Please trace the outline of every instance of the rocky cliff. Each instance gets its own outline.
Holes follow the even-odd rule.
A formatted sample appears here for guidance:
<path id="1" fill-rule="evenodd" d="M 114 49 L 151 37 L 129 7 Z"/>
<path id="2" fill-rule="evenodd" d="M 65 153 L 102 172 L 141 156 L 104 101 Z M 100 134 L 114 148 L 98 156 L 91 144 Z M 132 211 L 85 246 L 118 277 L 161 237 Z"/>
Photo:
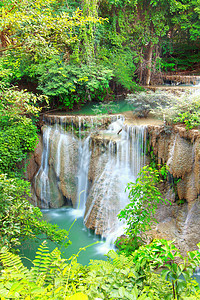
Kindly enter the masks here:
<path id="1" fill-rule="evenodd" d="M 172 239 L 184 251 L 194 249 L 199 240 L 200 224 L 200 148 L 200 134 L 198 130 L 187 130 L 179 125 L 171 127 L 159 125 L 149 125 L 142 128 L 133 124 L 119 126 L 119 121 L 114 129 L 105 130 L 100 132 L 96 131 L 90 135 L 89 151 L 87 155 L 90 155 L 86 171 L 81 176 L 85 174 L 87 200 L 85 204 L 85 223 L 87 227 L 92 229 L 98 234 L 106 235 L 112 230 L 119 226 L 116 216 L 120 209 L 124 207 L 128 200 L 124 192 L 127 182 L 134 180 L 137 173 L 143 163 L 152 160 L 159 164 L 166 163 L 169 167 L 168 181 L 161 185 L 163 196 L 171 201 L 172 205 L 160 205 L 157 214 L 158 223 L 151 232 L 152 237 Z M 80 176 L 78 170 L 80 166 L 80 149 L 82 153 L 84 147 L 80 148 L 81 142 L 83 146 L 84 135 L 80 138 L 67 128 L 66 123 L 61 120 L 51 116 L 50 121 L 52 125 L 49 134 L 48 182 L 50 193 L 50 207 L 58 207 L 67 203 L 76 207 Z M 36 205 L 43 206 L 40 200 L 41 190 L 41 177 L 45 175 L 40 170 L 42 158 L 42 141 L 40 137 L 40 141 L 30 161 L 27 171 L 27 177 L 32 183 Z M 73 120 L 80 131 L 80 117 Z M 43 127 L 43 132 L 47 131 L 47 127 Z M 65 130 L 61 129 L 63 122 Z M 147 153 L 147 157 L 140 154 Z M 91 118 L 86 121 L 91 123 Z"/>
<path id="2" fill-rule="evenodd" d="M 160 205 L 156 215 L 159 222 L 151 233 L 153 237 L 160 238 L 164 238 L 174 240 L 178 247 L 184 252 L 194 249 L 196 244 L 200 241 L 200 185 L 200 132 L 197 130 L 187 130 L 180 126 L 166 127 L 168 126 L 148 126 L 148 150 L 156 161 L 161 164 L 166 163 L 169 167 L 169 173 L 168 182 L 161 186 L 162 191 L 165 198 L 170 200 L 173 205 Z"/>

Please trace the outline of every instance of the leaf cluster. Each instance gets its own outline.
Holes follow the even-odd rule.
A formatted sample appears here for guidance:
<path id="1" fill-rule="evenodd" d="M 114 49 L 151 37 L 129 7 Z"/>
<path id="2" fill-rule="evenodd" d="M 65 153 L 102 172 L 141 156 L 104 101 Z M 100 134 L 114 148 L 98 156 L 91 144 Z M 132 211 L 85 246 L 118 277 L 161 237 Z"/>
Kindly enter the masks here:
<path id="1" fill-rule="evenodd" d="M 91 101 L 95 99 L 103 100 L 107 93 L 106 92 L 109 88 L 109 82 L 113 76 L 112 70 L 101 66 L 89 65 L 91 66 L 83 65 L 64 64 L 57 56 L 57 58 L 39 66 L 37 70 L 37 74 L 39 75 L 39 84 L 38 88 L 46 95 L 53 97 L 57 97 L 64 107 L 69 107 L 67 108 L 72 109 L 75 103 L 83 103 L 87 101 Z"/>
<path id="2" fill-rule="evenodd" d="M 29 203 L 28 199 L 31 196 L 30 191 L 30 183 L 27 182 L 21 179 L 13 179 L 9 178 L 5 175 L 0 175 L 0 238 L 0 246 L 15 247 L 19 245 L 23 239 L 36 239 L 39 234 L 44 233 L 47 237 L 56 242 L 63 242 L 67 237 L 69 233 L 65 230 L 58 230 L 58 225 L 53 225 L 41 220 L 42 214 L 39 208 L 35 207 Z"/>
<path id="3" fill-rule="evenodd" d="M 158 182 L 162 182 L 161 177 L 163 169 L 161 167 L 161 171 L 153 168 L 149 166 L 144 166 L 141 171 L 138 175 L 136 182 L 129 182 L 126 188 L 129 192 L 129 197 L 130 202 L 124 209 L 120 211 L 118 217 L 120 220 L 125 219 L 127 223 L 125 232 L 129 237 L 131 239 L 136 239 L 136 241 L 142 241 L 144 233 L 151 228 L 151 226 L 156 220 L 154 216 L 159 203 L 162 202 L 166 202 L 162 197 L 162 195 L 158 187 Z"/>
<path id="4" fill-rule="evenodd" d="M 170 101 L 166 107 L 161 107 L 160 105 L 156 108 L 152 110 L 152 113 L 156 115 L 158 117 L 165 119 L 165 120 L 168 124 L 177 123 L 183 123 L 186 127 L 186 129 L 191 129 L 195 127 L 200 125 L 200 95 L 198 91 L 189 94 L 181 95 L 182 96 L 176 98 L 176 102 L 172 101 Z"/>
<path id="5" fill-rule="evenodd" d="M 165 91 L 158 90 L 154 92 L 153 91 L 149 91 L 135 92 L 137 93 L 127 95 L 126 101 L 133 107 L 132 109 L 134 114 L 138 117 L 147 117 L 150 112 L 158 107 L 160 108 L 164 108 L 170 104 L 172 104 L 176 102 L 177 98 L 173 94 L 164 92 Z"/>
<path id="6" fill-rule="evenodd" d="M 25 91 L 19 91 L 13 88 L 9 88 L 1 87 L 0 90 L 0 172 L 8 174 L 9 176 L 13 176 L 18 174 L 22 168 L 22 161 L 27 158 L 28 153 L 34 151 L 36 145 L 38 140 L 37 132 L 37 128 L 33 122 L 41 109 L 38 105 L 38 103 L 43 101 L 47 97 L 40 96 L 38 97 L 33 94 L 29 93 Z"/>
<path id="7" fill-rule="evenodd" d="M 39 248 L 30 271 L 23 265 L 19 257 L 11 253 L 5 248 L 1 249 L 0 257 L 3 267 L 0 279 L 0 296 L 4 299 L 78 299 L 115 299 L 146 300 L 151 299 L 155 300 L 188 299 L 199 299 L 200 294 L 196 281 L 192 279 L 192 274 L 200 259 L 199 251 L 188 252 L 188 258 L 179 264 L 174 263 L 176 259 L 181 257 L 180 253 L 171 242 L 164 240 L 155 240 L 150 245 L 142 246 L 130 256 L 119 255 L 113 251 L 108 252 L 108 261 L 91 261 L 88 266 L 83 266 L 77 263 L 76 259 L 72 258 L 66 259 L 61 258 L 60 252 L 57 248 L 50 253 L 44 241 Z M 169 274 L 174 280 L 169 282 L 166 277 Z M 186 279 L 185 284 L 179 278 L 184 275 Z M 158 268 L 164 267 L 163 271 L 159 275 Z M 174 286 L 175 282 L 177 287 L 174 294 Z"/>

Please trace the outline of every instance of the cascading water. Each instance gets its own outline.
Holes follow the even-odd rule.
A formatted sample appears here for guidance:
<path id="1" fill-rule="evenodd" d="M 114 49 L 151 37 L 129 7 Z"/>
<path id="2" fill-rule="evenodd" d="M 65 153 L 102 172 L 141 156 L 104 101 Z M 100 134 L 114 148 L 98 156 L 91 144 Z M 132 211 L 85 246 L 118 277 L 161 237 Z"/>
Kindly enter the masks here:
<path id="1" fill-rule="evenodd" d="M 43 133 L 43 148 L 41 164 L 40 168 L 37 173 L 35 177 L 35 185 L 37 185 L 37 180 L 39 176 L 40 178 L 40 196 L 41 206 L 44 208 L 48 208 L 49 206 L 50 199 L 49 186 L 49 177 L 48 173 L 49 169 L 49 165 L 48 161 L 49 159 L 49 144 L 50 138 L 51 128 L 49 125 Z"/>
<path id="2" fill-rule="evenodd" d="M 111 124 L 107 131 L 102 132 L 102 138 L 104 141 L 109 140 L 107 150 L 100 155 L 97 168 L 100 167 L 102 170 L 99 176 L 95 179 L 89 194 L 86 206 L 85 223 L 87 227 L 94 229 L 95 233 L 100 235 L 106 239 L 106 243 L 100 250 L 104 251 L 109 249 L 114 240 L 124 232 L 124 224 L 118 220 L 117 215 L 120 211 L 128 202 L 128 195 L 125 191 L 125 188 L 130 181 L 134 182 L 140 169 L 144 165 L 145 137 L 146 127 L 133 126 L 123 125 L 123 120 L 118 119 L 118 120 Z"/>
<path id="3" fill-rule="evenodd" d="M 39 184 L 41 192 L 36 193 L 41 202 L 41 207 L 45 208 L 50 207 L 58 207 L 64 204 L 66 199 L 73 204 L 74 209 L 74 215 L 79 217 L 84 215 L 84 221 L 87 227 L 92 229 L 106 239 L 108 247 L 117 237 L 123 233 L 124 224 L 118 220 L 117 215 L 122 208 L 128 203 L 128 196 L 125 192 L 125 188 L 130 181 L 134 182 L 140 169 L 144 164 L 145 141 L 146 127 L 138 126 L 129 126 L 124 124 L 124 118 L 119 116 L 114 116 L 115 121 L 111 123 L 107 130 L 98 131 L 95 127 L 95 133 L 88 129 L 96 126 L 99 121 L 94 121 L 94 117 L 89 120 L 89 127 L 83 116 L 75 120 L 70 119 L 67 125 L 64 117 L 57 117 L 53 119 L 54 125 L 48 125 L 43 131 L 43 146 L 42 163 L 35 180 L 36 189 Z M 66 132 L 65 127 L 71 125 Z"/>
<path id="4" fill-rule="evenodd" d="M 80 142 L 79 151 L 80 162 L 79 163 L 78 180 L 77 199 L 77 206 L 78 210 L 80 210 L 81 215 L 84 215 L 86 199 L 87 199 L 88 187 L 88 174 L 90 159 L 91 152 L 90 149 L 90 136 L 88 136 L 85 140 L 84 142 Z"/>

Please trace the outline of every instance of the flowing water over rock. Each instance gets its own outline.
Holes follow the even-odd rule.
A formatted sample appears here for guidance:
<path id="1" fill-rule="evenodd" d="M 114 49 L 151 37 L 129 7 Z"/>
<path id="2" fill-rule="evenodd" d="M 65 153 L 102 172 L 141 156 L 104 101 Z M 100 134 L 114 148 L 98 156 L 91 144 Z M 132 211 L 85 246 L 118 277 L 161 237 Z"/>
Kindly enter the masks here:
<path id="1" fill-rule="evenodd" d="M 108 239 L 109 242 L 117 237 L 121 231 L 123 225 L 118 221 L 117 216 L 119 212 L 128 202 L 128 196 L 125 190 L 127 183 L 135 180 L 140 169 L 144 164 L 144 158 L 146 135 L 146 126 L 129 126 L 124 124 L 124 118 L 121 116 L 114 116 L 109 119 L 104 118 L 103 121 L 96 117 L 65 117 L 51 116 L 46 119 L 46 125 L 43 126 L 43 150 L 41 167 L 35 177 L 34 186 L 34 191 L 41 208 L 60 207 L 66 204 L 74 206 L 73 212 L 75 216 L 84 216 L 84 222 L 87 227 L 93 230 L 97 234 Z"/>
<path id="2" fill-rule="evenodd" d="M 123 120 L 119 120 L 112 124 L 111 123 L 109 130 L 105 131 L 93 136 L 93 149 L 91 157 L 91 163 L 89 171 L 89 178 L 92 184 L 86 203 L 85 220 L 86 227 L 93 229 L 95 233 L 106 237 L 112 235 L 114 240 L 119 234 L 119 228 L 123 226 L 116 217 L 119 212 L 128 202 L 128 196 L 125 192 L 125 188 L 130 181 L 134 182 L 141 167 L 144 163 L 144 157 L 143 153 L 144 149 L 145 131 L 145 127 L 135 127 L 123 126 Z M 124 232 L 122 227 L 121 234 Z M 114 236 L 114 232 L 116 232 L 116 236 Z"/>
<path id="3" fill-rule="evenodd" d="M 174 240 L 176 244 L 181 250 L 183 254 L 190 249 L 195 250 L 199 240 L 200 220 L 199 222 L 200 204 L 200 135 L 198 129 L 187 130 L 182 126 L 178 125 L 171 127 L 167 127 L 161 124 L 153 123 L 146 120 L 133 120 L 129 114 L 124 122 L 124 116 L 95 117 L 91 116 L 59 116 L 47 115 L 45 119 L 45 124 L 42 129 L 43 135 L 43 154 L 39 156 L 41 152 L 42 138 L 33 156 L 30 166 L 35 166 L 27 176 L 32 182 L 35 204 L 42 208 L 58 208 L 66 205 L 74 207 L 69 211 L 70 218 L 79 218 L 89 228 L 98 235 L 104 237 L 106 241 L 99 250 L 105 253 L 109 248 L 116 236 L 120 236 L 123 232 L 123 224 L 118 223 L 117 213 L 126 205 L 128 198 L 124 190 L 128 182 L 134 181 L 140 168 L 144 163 L 148 164 L 153 155 L 153 162 L 162 165 L 166 163 L 169 167 L 168 180 L 160 184 L 160 188 L 163 194 L 163 198 L 170 200 L 173 205 L 160 205 L 156 214 L 158 222 L 150 233 L 153 238 L 163 238 Z M 32 174 L 36 174 L 34 180 Z"/>

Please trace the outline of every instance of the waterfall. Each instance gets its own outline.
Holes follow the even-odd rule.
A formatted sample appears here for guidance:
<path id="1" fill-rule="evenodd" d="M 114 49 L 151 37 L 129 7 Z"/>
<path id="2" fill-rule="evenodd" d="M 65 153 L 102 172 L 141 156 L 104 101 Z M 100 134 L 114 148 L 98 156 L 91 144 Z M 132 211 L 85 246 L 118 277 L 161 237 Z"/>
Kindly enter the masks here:
<path id="1" fill-rule="evenodd" d="M 81 213 L 81 215 L 84 215 L 86 199 L 87 199 L 88 185 L 88 174 L 90 159 L 91 152 L 90 149 L 90 136 L 88 136 L 83 143 L 80 143 L 79 152 L 80 161 L 79 164 L 78 179 L 77 206 Z"/>
<path id="2" fill-rule="evenodd" d="M 99 130 L 95 127 L 95 132 L 92 132 L 93 125 L 97 122 L 94 117 L 88 118 L 78 117 L 51 117 L 51 125 L 46 126 L 43 131 L 43 149 L 41 166 L 35 178 L 35 182 L 36 190 L 41 191 L 36 193 L 41 202 L 41 207 L 58 207 L 64 205 L 66 199 L 75 207 L 74 216 L 84 216 L 84 222 L 87 227 L 93 229 L 97 235 L 99 234 L 105 239 L 108 246 L 116 239 L 116 237 L 123 233 L 124 223 L 118 220 L 117 215 L 126 205 L 129 201 L 127 192 L 125 192 L 125 188 L 129 182 L 134 182 L 140 169 L 145 164 L 146 130 L 146 126 L 136 126 L 124 124 L 124 117 L 119 115 L 112 117 L 112 123 L 105 129 L 106 124 L 102 122 L 104 129 Z"/>
<path id="3" fill-rule="evenodd" d="M 57 153 L 57 157 L 56 162 L 57 166 L 56 169 L 56 173 L 58 178 L 60 177 L 61 161 L 61 148 L 64 137 L 64 134 L 62 133 L 60 133 L 60 136 L 58 144 Z"/>
<path id="4" fill-rule="evenodd" d="M 112 123 L 107 131 L 103 132 L 103 141 L 109 140 L 107 150 L 100 156 L 97 168 L 101 168 L 100 175 L 95 180 L 90 191 L 86 204 L 85 223 L 87 227 L 94 229 L 95 233 L 100 235 L 106 239 L 106 242 L 100 250 L 104 251 L 106 247 L 108 250 L 111 243 L 112 245 L 117 237 L 123 233 L 125 224 L 117 218 L 118 213 L 129 203 L 127 191 L 125 193 L 125 188 L 129 182 L 134 182 L 136 179 L 141 167 L 145 164 L 145 158 L 144 154 L 146 145 L 145 141 L 146 127 L 144 126 L 128 126 L 123 124 L 123 120 L 118 119 L 113 123 Z"/>
<path id="5" fill-rule="evenodd" d="M 50 201 L 49 182 L 49 174 L 48 176 L 49 168 L 48 162 L 49 160 L 49 147 L 50 139 L 51 127 L 49 126 L 48 125 L 45 131 L 44 129 L 43 136 L 43 148 L 41 164 L 40 168 L 37 173 L 35 177 L 35 185 L 37 185 L 37 180 L 40 175 L 40 196 L 41 206 L 44 208 L 48 208 L 49 206 Z"/>

